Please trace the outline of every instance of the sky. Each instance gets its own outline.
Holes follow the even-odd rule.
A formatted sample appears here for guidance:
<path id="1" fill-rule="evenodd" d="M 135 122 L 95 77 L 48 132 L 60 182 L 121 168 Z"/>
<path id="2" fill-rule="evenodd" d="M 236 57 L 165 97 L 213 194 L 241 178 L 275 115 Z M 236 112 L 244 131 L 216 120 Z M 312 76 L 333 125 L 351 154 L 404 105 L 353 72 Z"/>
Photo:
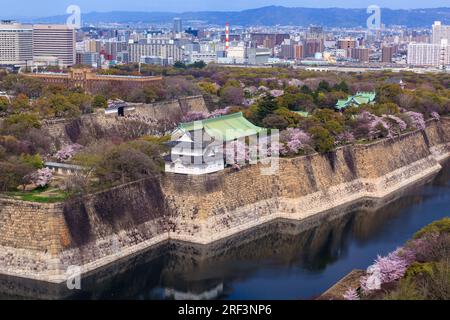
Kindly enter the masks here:
<path id="1" fill-rule="evenodd" d="M 271 5 L 279 5 L 291 7 L 329 7 L 360 8 L 375 4 L 385 8 L 399 9 L 445 7 L 450 7 L 450 0 L 340 0 L 233 0 L 229 1 L 219 0 L 39 0 L 35 1 L 25 0 L 0 0 L 0 17 L 16 18 L 25 17 L 44 17 L 65 14 L 67 6 L 74 4 L 80 7 L 82 12 L 88 12 L 97 11 L 106 12 L 115 10 L 134 11 L 157 11 L 174 12 L 197 11 L 209 11 L 213 10 L 222 11 L 229 10 L 233 11 L 254 8 Z"/>

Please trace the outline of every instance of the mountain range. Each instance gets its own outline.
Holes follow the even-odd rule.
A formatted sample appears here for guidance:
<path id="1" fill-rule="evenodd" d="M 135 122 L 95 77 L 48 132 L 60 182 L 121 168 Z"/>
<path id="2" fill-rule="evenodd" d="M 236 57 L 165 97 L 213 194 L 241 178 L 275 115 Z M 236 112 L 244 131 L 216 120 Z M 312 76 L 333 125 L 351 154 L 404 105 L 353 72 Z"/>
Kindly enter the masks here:
<path id="1" fill-rule="evenodd" d="M 270 6 L 259 8 L 233 12 L 215 11 L 187 12 L 182 13 L 160 12 L 133 12 L 129 11 L 95 12 L 82 14 L 82 21 L 87 24 L 106 23 L 149 23 L 153 24 L 168 23 L 175 17 L 179 17 L 186 21 L 200 21 L 205 24 L 218 25 L 223 25 L 228 21 L 231 25 L 250 26 L 273 26 L 277 25 L 290 26 L 299 26 L 320 25 L 328 27 L 351 27 L 366 26 L 366 22 L 369 16 L 365 9 L 321 8 L 291 8 L 280 6 Z M 381 15 L 382 23 L 386 25 L 403 25 L 409 27 L 430 27 L 436 19 L 450 25 L 450 8 L 432 8 L 430 9 L 413 9 L 407 10 L 381 9 Z M 67 15 L 56 16 L 34 19 L 26 22 L 41 23 L 65 23 Z"/>

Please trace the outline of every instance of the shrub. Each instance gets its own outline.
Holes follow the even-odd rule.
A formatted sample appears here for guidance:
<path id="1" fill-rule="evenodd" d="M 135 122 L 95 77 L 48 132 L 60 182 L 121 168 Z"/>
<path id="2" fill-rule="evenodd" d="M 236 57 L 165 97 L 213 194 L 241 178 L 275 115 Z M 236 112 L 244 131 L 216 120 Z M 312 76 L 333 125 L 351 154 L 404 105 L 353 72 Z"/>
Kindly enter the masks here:
<path id="1" fill-rule="evenodd" d="M 425 298 L 420 292 L 417 288 L 414 282 L 410 279 L 402 279 L 399 284 L 397 288 L 393 291 L 387 294 L 384 298 L 384 300 L 425 300 Z"/>
<path id="2" fill-rule="evenodd" d="M 322 127 L 318 126 L 317 126 L 310 129 L 309 132 L 313 140 L 315 150 L 320 153 L 324 153 L 329 152 L 333 150 L 335 146 L 335 140 L 331 134 L 328 130 Z"/>
<path id="3" fill-rule="evenodd" d="M 97 95 L 93 98 L 92 105 L 95 108 L 107 108 L 108 104 L 108 102 L 106 98 L 104 96 L 100 95 Z"/>
<path id="4" fill-rule="evenodd" d="M 416 239 L 422 238 L 424 236 L 428 234 L 432 234 L 435 233 L 439 234 L 444 233 L 450 233 L 450 218 L 446 217 L 441 220 L 437 221 L 434 222 L 423 228 L 415 234 L 413 238 Z"/>

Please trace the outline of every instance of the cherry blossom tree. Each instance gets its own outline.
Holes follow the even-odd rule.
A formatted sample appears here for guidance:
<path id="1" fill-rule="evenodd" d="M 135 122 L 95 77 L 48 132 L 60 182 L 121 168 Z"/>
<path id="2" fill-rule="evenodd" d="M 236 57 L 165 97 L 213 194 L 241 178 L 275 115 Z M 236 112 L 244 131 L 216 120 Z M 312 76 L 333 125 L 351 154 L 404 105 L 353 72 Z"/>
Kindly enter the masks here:
<path id="1" fill-rule="evenodd" d="M 249 161 L 249 149 L 247 145 L 243 142 L 238 140 L 235 141 L 227 142 L 225 147 L 225 151 L 226 159 L 228 165 L 240 165 L 244 164 Z"/>
<path id="2" fill-rule="evenodd" d="M 431 113 L 431 117 L 436 120 L 438 121 L 440 120 L 440 116 L 439 113 L 434 111 L 434 112 Z"/>
<path id="3" fill-rule="evenodd" d="M 344 300 L 360 300 L 360 298 L 358 294 L 356 289 L 353 289 L 351 288 L 347 290 L 343 295 Z"/>
<path id="4" fill-rule="evenodd" d="M 378 256 L 374 264 L 367 269 L 367 276 L 362 277 L 360 282 L 362 290 L 366 293 L 375 290 L 379 290 L 383 284 L 389 283 L 401 279 L 405 274 L 407 269 L 412 262 L 406 255 L 405 257 L 403 248 L 400 248 L 384 257 Z"/>
<path id="5" fill-rule="evenodd" d="M 423 114 L 417 112 L 409 111 L 405 113 L 409 116 L 409 117 L 412 124 L 416 129 L 421 130 L 425 130 L 426 126 L 426 125 Z"/>
<path id="6" fill-rule="evenodd" d="M 44 168 L 39 170 L 38 170 L 31 175 L 31 182 L 38 186 L 43 188 L 47 186 L 51 181 L 53 177 L 52 171 L 48 168 Z"/>
<path id="7" fill-rule="evenodd" d="M 69 160 L 79 152 L 79 151 L 84 147 L 78 144 L 70 144 L 72 145 L 67 145 L 65 146 L 55 154 L 55 158 L 59 161 L 67 161 Z"/>
<path id="8" fill-rule="evenodd" d="M 297 154 L 307 146 L 311 144 L 311 137 L 306 133 L 302 130 L 297 128 L 289 128 L 280 135 L 280 154 L 285 155 L 293 155 Z"/>

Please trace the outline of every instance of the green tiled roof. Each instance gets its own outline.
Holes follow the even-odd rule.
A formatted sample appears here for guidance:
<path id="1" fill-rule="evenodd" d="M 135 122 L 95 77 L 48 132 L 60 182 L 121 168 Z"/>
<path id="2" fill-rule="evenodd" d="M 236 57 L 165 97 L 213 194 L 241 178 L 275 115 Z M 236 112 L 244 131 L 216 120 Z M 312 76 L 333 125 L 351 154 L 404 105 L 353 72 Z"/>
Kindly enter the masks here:
<path id="1" fill-rule="evenodd" d="M 265 129 L 263 129 L 254 125 L 245 118 L 242 112 L 232 114 L 219 117 L 187 123 L 182 123 L 179 128 L 187 132 L 205 129 L 204 130 L 209 136 L 226 141 L 231 141 L 248 136 L 255 135 Z"/>
<path id="2" fill-rule="evenodd" d="M 303 111 L 292 111 L 295 113 L 301 116 L 306 118 L 309 117 L 309 112 Z"/>
<path id="3" fill-rule="evenodd" d="M 369 104 L 374 102 L 376 97 L 376 93 L 374 92 L 358 92 L 357 94 L 353 96 L 349 96 L 346 100 L 338 100 L 338 101 L 335 107 L 336 109 L 341 110 L 349 107 L 350 106 L 358 106 L 364 104 Z"/>

